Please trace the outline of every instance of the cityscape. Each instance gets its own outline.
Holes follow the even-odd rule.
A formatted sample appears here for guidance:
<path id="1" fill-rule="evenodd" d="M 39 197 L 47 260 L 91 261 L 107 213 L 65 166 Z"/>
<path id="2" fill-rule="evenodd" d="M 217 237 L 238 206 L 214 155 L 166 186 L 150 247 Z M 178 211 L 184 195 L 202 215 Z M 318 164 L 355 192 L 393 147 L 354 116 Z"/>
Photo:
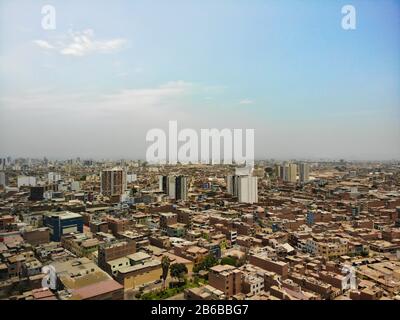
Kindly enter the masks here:
<path id="1" fill-rule="evenodd" d="M 194 315 L 257 318 L 276 303 L 281 317 L 289 317 L 286 312 L 317 314 L 314 307 L 332 303 L 341 318 L 345 311 L 335 306 L 342 301 L 351 301 L 351 309 L 369 312 L 372 302 L 364 308 L 352 306 L 367 301 L 400 301 L 400 1 L 396 0 L 279 0 L 118 0 L 114 1 L 74 0 L 0 0 L 0 302 L 12 306 L 12 313 L 25 310 L 30 314 L 56 316 L 77 300 L 89 313 L 111 311 L 111 317 L 124 314 L 143 319 Z M 101 305 L 86 308 L 84 301 L 100 300 Z M 58 309 L 53 313 L 39 301 L 48 301 Z M 26 309 L 13 304 L 30 304 Z M 283 307 L 294 302 L 296 307 Z"/>
<path id="2" fill-rule="evenodd" d="M 0 217 L 0 297 L 5 299 L 42 300 L 83 300 L 87 299 L 134 300 L 149 299 L 230 300 L 365 300 L 400 299 L 400 162 L 294 161 L 257 161 L 254 167 L 220 164 L 150 165 L 144 161 L 96 161 L 77 158 L 65 161 L 50 161 L 46 159 L 12 159 L 8 157 L 1 160 L 0 184 L 1 188 Z"/>

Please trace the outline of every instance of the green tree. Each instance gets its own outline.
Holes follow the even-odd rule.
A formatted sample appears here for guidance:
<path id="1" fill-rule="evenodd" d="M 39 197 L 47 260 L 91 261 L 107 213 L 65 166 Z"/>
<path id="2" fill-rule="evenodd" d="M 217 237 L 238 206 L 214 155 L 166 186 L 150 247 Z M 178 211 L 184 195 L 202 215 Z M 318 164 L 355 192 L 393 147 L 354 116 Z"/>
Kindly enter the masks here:
<path id="1" fill-rule="evenodd" d="M 236 257 L 228 256 L 227 257 L 223 257 L 220 264 L 223 265 L 228 265 L 237 266 L 237 259 Z"/>
<path id="2" fill-rule="evenodd" d="M 220 246 L 222 250 L 226 249 L 227 247 L 227 241 L 224 239 L 225 240 L 221 241 Z"/>
<path id="3" fill-rule="evenodd" d="M 188 270 L 185 264 L 181 263 L 174 263 L 176 264 L 172 264 L 170 268 L 170 273 L 171 277 L 176 278 L 177 278 L 179 282 L 183 282 L 185 278 L 185 276 L 188 272 Z"/>
<path id="4" fill-rule="evenodd" d="M 169 257 L 163 255 L 161 263 L 162 267 L 162 272 L 163 286 L 165 289 L 165 285 L 168 274 L 169 269 L 170 265 L 170 261 Z"/>
<path id="5" fill-rule="evenodd" d="M 212 267 L 218 264 L 218 262 L 216 258 L 212 255 L 211 254 L 207 256 L 206 257 L 201 263 L 200 263 L 196 265 L 193 269 L 194 272 L 198 272 L 201 270 L 208 270 Z"/>

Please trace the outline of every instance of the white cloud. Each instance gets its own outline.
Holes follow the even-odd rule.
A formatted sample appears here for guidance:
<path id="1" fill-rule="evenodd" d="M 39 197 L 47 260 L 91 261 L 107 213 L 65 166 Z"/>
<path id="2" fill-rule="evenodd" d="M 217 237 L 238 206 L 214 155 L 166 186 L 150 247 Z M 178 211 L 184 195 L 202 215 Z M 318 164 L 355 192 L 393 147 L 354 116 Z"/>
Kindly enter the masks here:
<path id="1" fill-rule="evenodd" d="M 123 48 L 127 42 L 127 40 L 122 38 L 118 38 L 105 40 L 99 40 L 95 39 L 94 31 L 91 29 L 87 29 L 81 32 L 69 32 L 69 33 L 65 40 L 56 42 L 52 44 L 47 41 L 43 40 L 35 40 L 34 43 L 43 49 L 49 50 L 56 49 L 58 53 L 65 55 L 69 55 L 77 57 L 85 56 L 90 54 L 99 53 L 105 54 L 110 53 L 116 52 Z"/>
<path id="2" fill-rule="evenodd" d="M 44 88 L 36 90 L 30 90 L 17 95 L 0 97 L 0 103 L 9 110 L 58 110 L 68 112 L 72 110 L 87 111 L 113 112 L 117 110 L 125 112 L 140 112 L 136 115 L 144 115 L 146 111 L 155 112 L 163 111 L 167 112 L 180 106 L 184 97 L 194 92 L 197 88 L 194 84 L 180 80 L 178 81 L 171 81 L 157 86 L 145 88 L 125 89 L 112 92 L 108 94 L 97 94 L 89 92 L 61 93 L 51 88 Z"/>
<path id="3" fill-rule="evenodd" d="M 151 109 L 160 111 L 159 107 L 166 106 L 170 108 L 174 108 L 176 104 L 172 101 L 176 102 L 191 92 L 194 87 L 194 85 L 190 83 L 182 81 L 171 81 L 156 87 L 136 89 L 125 89 L 115 93 L 104 96 L 102 100 L 103 102 L 101 106 L 103 111 L 108 110 L 139 110 L 143 113 L 144 107 L 148 111 Z"/>
<path id="4" fill-rule="evenodd" d="M 48 41 L 42 40 L 34 40 L 33 43 L 34 43 L 40 47 L 44 49 L 53 49 L 56 48 L 47 42 Z"/>
<path id="5" fill-rule="evenodd" d="M 249 105 L 254 103 L 254 101 L 250 99 L 244 99 L 240 101 L 239 104 L 244 105 Z"/>

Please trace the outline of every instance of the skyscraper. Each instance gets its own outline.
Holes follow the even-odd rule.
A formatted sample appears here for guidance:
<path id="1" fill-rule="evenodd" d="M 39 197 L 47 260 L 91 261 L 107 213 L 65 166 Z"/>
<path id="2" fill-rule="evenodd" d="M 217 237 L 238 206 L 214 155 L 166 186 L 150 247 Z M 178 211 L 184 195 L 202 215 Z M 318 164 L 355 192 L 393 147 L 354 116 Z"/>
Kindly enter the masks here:
<path id="1" fill-rule="evenodd" d="M 167 179 L 167 193 L 170 199 L 175 199 L 176 197 L 176 177 L 174 176 L 168 176 Z"/>
<path id="2" fill-rule="evenodd" d="M 234 175 L 229 175 L 226 180 L 227 184 L 227 193 L 233 195 L 237 196 L 237 190 L 238 180 L 238 176 Z"/>
<path id="3" fill-rule="evenodd" d="M 187 188 L 188 190 L 187 181 L 187 177 L 183 176 L 179 176 L 177 177 L 176 178 L 176 185 L 175 192 L 176 200 L 182 200 L 186 201 L 187 199 Z"/>
<path id="4" fill-rule="evenodd" d="M 117 196 L 121 196 L 125 191 L 127 187 L 126 178 L 126 172 L 121 168 L 116 168 L 103 170 L 101 173 L 101 194 L 108 197 Z"/>
<path id="5" fill-rule="evenodd" d="M 6 166 L 6 159 L 4 158 L 0 158 L 0 170 L 4 170 Z"/>
<path id="6" fill-rule="evenodd" d="M 299 174 L 300 182 L 304 183 L 309 181 L 309 164 L 307 163 L 301 163 L 299 166 Z"/>
<path id="7" fill-rule="evenodd" d="M 240 176 L 238 179 L 238 198 L 239 202 L 246 203 L 250 203 L 250 204 L 259 202 L 258 201 L 258 186 L 257 182 L 258 178 L 257 177 L 247 176 Z"/>
<path id="8" fill-rule="evenodd" d="M 281 166 L 277 164 L 275 164 L 274 169 L 274 176 L 277 178 L 282 178 L 281 173 Z"/>
<path id="9" fill-rule="evenodd" d="M 253 177 L 249 175 L 237 176 L 239 175 L 231 175 L 227 177 L 227 193 L 233 195 L 238 198 L 238 201 L 244 203 L 254 203 L 258 202 L 258 192 L 257 177 Z"/>
<path id="10" fill-rule="evenodd" d="M 159 190 L 163 192 L 168 195 L 170 199 L 183 200 L 187 200 L 188 183 L 187 178 L 186 176 L 159 176 Z"/>
<path id="11" fill-rule="evenodd" d="M 295 183 L 297 179 L 297 164 L 291 163 L 288 166 L 287 180 L 286 181 L 293 183 Z"/>
<path id="12" fill-rule="evenodd" d="M 6 187 L 7 183 L 7 177 L 5 172 L 0 171 L 0 186 Z"/>
<path id="13" fill-rule="evenodd" d="M 166 176 L 159 176 L 159 191 L 160 191 L 167 194 L 167 181 L 168 177 Z"/>

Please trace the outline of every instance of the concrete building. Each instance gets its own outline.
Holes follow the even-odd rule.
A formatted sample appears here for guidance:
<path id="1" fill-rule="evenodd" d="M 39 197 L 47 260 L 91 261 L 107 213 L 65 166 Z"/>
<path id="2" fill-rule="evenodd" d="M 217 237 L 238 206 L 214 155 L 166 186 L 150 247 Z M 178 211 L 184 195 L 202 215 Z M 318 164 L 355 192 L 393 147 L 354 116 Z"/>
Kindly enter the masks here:
<path id="1" fill-rule="evenodd" d="M 127 188 L 126 173 L 122 168 L 115 167 L 117 168 L 103 170 L 101 173 L 101 186 L 100 190 L 102 195 L 110 197 L 115 197 L 113 196 L 120 197 L 124 193 Z"/>
<path id="2" fill-rule="evenodd" d="M 7 178 L 7 176 L 5 172 L 1 171 L 0 172 L 0 187 L 3 186 L 1 187 L 6 187 L 8 183 Z"/>
<path id="3" fill-rule="evenodd" d="M 58 290 L 67 290 L 63 292 L 59 292 L 59 295 L 62 300 L 123 300 L 123 286 L 111 278 L 108 274 L 103 271 L 95 264 L 87 258 L 78 258 L 66 261 L 56 262 L 52 264 L 55 269 L 58 280 Z"/>
<path id="4" fill-rule="evenodd" d="M 129 241 L 120 241 L 109 243 L 105 243 L 100 245 L 98 249 L 98 263 L 99 267 L 110 274 L 112 274 L 112 270 L 108 262 L 116 259 L 123 258 L 127 256 L 136 252 L 136 243 L 133 241 Z"/>
<path id="5" fill-rule="evenodd" d="M 245 176 L 240 176 L 238 182 L 238 201 L 242 203 L 250 203 L 250 204 L 259 202 L 258 201 L 258 179 L 257 177 Z"/>
<path id="6" fill-rule="evenodd" d="M 80 214 L 68 211 L 63 211 L 59 212 L 49 212 L 43 215 L 43 224 L 50 229 L 50 240 L 59 242 L 62 236 L 67 234 L 80 232 L 81 234 L 83 231 L 83 218 Z"/>
<path id="7" fill-rule="evenodd" d="M 238 198 L 238 201 L 242 203 L 250 203 L 250 204 L 258 202 L 258 178 L 256 177 L 248 176 L 244 175 L 240 176 L 236 175 L 231 175 L 226 177 L 227 189 L 227 193 L 233 195 Z"/>
<path id="8" fill-rule="evenodd" d="M 287 174 L 286 180 L 284 180 L 288 182 L 295 183 L 297 180 L 297 164 L 291 163 L 290 163 L 287 168 L 288 169 Z"/>
<path id="9" fill-rule="evenodd" d="M 181 200 L 187 201 L 188 191 L 188 180 L 186 176 L 159 176 L 159 190 L 164 193 L 168 195 L 170 199 Z"/>
<path id="10" fill-rule="evenodd" d="M 309 170 L 310 172 L 309 164 L 307 163 L 301 163 L 299 166 L 299 178 L 300 182 L 304 183 L 309 181 Z"/>
<path id="11" fill-rule="evenodd" d="M 249 263 L 254 265 L 262 269 L 273 272 L 279 275 L 284 279 L 288 276 L 289 267 L 288 263 L 280 261 L 274 261 L 269 258 L 267 253 L 266 252 L 262 252 L 260 253 L 254 254 L 249 256 Z"/>
<path id="12" fill-rule="evenodd" d="M 223 292 L 227 298 L 229 298 L 241 292 L 241 272 L 235 267 L 228 265 L 218 265 L 211 268 L 209 272 L 209 285 Z"/>
<path id="13" fill-rule="evenodd" d="M 133 289 L 141 285 L 151 283 L 161 279 L 162 273 L 161 261 L 157 259 L 154 259 L 149 255 L 143 252 L 139 252 L 126 256 L 126 257 L 115 260 L 109 262 L 112 272 L 115 276 L 116 280 L 123 285 L 125 290 Z"/>
<path id="14" fill-rule="evenodd" d="M 61 175 L 58 173 L 53 172 L 49 172 L 48 175 L 48 181 L 50 184 L 57 183 L 61 180 Z"/>
<path id="15" fill-rule="evenodd" d="M 36 178 L 37 177 L 27 176 L 18 176 L 17 180 L 17 184 L 18 188 L 25 186 L 36 186 L 37 183 Z"/>

